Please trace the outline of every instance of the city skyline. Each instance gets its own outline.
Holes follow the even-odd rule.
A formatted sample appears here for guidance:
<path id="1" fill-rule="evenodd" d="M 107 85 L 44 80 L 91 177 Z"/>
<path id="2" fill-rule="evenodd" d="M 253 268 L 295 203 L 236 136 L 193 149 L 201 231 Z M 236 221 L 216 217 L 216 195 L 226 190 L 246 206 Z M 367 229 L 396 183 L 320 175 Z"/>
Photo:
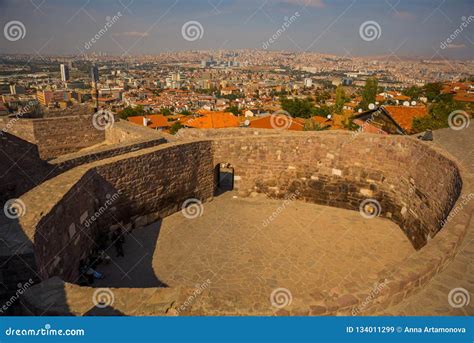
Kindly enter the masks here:
<path id="1" fill-rule="evenodd" d="M 390 56 L 394 58 L 413 57 L 432 59 L 472 59 L 474 48 L 472 36 L 474 16 L 473 5 L 471 1 L 380 1 L 364 0 L 344 1 L 316 0 L 210 1 L 170 0 L 154 2 L 143 0 L 73 1 L 66 3 L 55 0 L 33 0 L 29 1 L 0 1 L 3 34 L 0 39 L 2 53 L 10 54 L 53 55 L 72 55 L 106 53 L 113 55 L 131 56 L 193 50 L 233 50 L 237 49 L 280 50 L 299 52 L 314 52 L 351 57 L 356 56 Z M 7 36 L 8 29 L 19 24 L 20 37 Z"/>

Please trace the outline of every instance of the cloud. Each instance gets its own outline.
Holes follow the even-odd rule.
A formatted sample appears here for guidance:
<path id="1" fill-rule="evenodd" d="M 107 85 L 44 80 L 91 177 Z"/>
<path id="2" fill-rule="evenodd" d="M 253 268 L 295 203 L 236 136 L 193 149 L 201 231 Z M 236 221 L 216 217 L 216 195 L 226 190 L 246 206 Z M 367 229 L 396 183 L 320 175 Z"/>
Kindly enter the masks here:
<path id="1" fill-rule="evenodd" d="M 459 49 L 466 48 L 466 45 L 464 44 L 448 44 L 446 47 L 449 49 Z"/>
<path id="2" fill-rule="evenodd" d="M 416 15 L 410 12 L 406 11 L 396 11 L 398 12 L 394 13 L 394 17 L 403 20 L 414 20 L 416 19 Z"/>
<path id="3" fill-rule="evenodd" d="M 149 33 L 147 32 L 129 31 L 127 32 L 115 33 L 112 35 L 117 36 L 134 37 L 145 37 L 149 36 Z"/>
<path id="4" fill-rule="evenodd" d="M 301 6 L 311 7 L 318 8 L 322 8 L 326 7 L 326 5 L 323 0 L 283 0 L 280 2 L 284 3 Z"/>

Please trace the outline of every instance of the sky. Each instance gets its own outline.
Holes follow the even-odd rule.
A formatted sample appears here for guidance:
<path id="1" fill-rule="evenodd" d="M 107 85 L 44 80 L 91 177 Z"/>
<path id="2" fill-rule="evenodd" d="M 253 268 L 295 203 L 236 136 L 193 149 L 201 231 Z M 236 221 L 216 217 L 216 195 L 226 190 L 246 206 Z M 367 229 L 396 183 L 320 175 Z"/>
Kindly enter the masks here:
<path id="1" fill-rule="evenodd" d="M 0 53 L 21 53 L 45 55 L 102 52 L 118 55 L 136 55 L 189 50 L 228 49 L 260 49 L 316 52 L 346 56 L 381 56 L 468 59 L 474 59 L 474 0 L 154 0 L 0 0 Z"/>

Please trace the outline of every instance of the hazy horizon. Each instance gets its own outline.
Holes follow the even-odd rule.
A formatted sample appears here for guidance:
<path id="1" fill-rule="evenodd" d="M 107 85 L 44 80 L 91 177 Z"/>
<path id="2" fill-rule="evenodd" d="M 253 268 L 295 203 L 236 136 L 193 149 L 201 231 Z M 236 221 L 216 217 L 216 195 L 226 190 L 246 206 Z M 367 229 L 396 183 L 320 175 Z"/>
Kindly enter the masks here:
<path id="1" fill-rule="evenodd" d="M 198 50 L 228 50 L 251 49 L 274 51 L 309 52 L 351 57 L 376 56 L 441 59 L 472 59 L 474 54 L 474 2 L 470 0 L 433 1 L 425 0 L 404 1 L 386 0 L 262 0 L 258 1 L 242 0 L 205 0 L 201 1 L 185 0 L 104 0 L 100 1 L 74 0 L 66 2 L 57 0 L 0 0 L 2 32 L 0 43 L 2 54 L 63 55 L 91 54 L 100 52 L 115 55 L 132 56 Z M 21 39 L 6 39 L 6 29 L 13 22 L 19 22 L 25 27 Z M 108 27 L 94 43 L 90 43 L 108 23 Z M 189 32 L 184 31 L 186 26 L 191 26 Z M 361 33 L 366 25 L 368 31 Z"/>

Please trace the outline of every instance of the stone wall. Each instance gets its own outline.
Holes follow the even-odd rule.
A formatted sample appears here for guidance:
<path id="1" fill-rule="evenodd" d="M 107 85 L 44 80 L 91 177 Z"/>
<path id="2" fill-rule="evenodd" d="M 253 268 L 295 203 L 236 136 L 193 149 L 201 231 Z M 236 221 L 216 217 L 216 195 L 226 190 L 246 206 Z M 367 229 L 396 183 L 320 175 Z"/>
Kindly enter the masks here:
<path id="1" fill-rule="evenodd" d="M 461 173 L 456 163 L 441 153 L 412 138 L 335 132 L 307 132 L 299 134 L 220 138 L 176 144 L 165 144 L 77 167 L 46 182 L 23 196 L 28 212 L 19 220 L 23 231 L 34 244 L 36 263 L 43 280 L 56 275 L 69 282 L 76 282 L 79 261 L 97 247 L 95 241 L 99 232 L 106 232 L 113 226 L 121 225 L 127 229 L 135 225 L 142 226 L 180 210 L 184 200 L 195 197 L 203 201 L 211 199 L 214 189 L 214 168 L 219 163 L 231 163 L 235 171 L 236 187 L 240 195 L 246 196 L 258 191 L 279 199 L 294 193 L 300 199 L 321 204 L 359 210 L 360 203 L 368 198 L 380 202 L 380 215 L 391 219 L 400 225 L 417 250 L 432 241 L 395 270 L 385 270 L 380 273 L 380 280 L 388 280 L 389 285 L 373 306 L 377 308 L 398 302 L 427 282 L 455 255 L 469 222 L 468 216 L 460 214 L 452 218 L 438 234 L 441 224 L 456 202 L 460 193 L 473 192 L 472 181 L 461 180 Z M 291 314 L 299 315 L 316 314 L 350 314 L 351 309 L 367 297 L 367 289 L 335 297 L 308 289 L 309 298 L 302 305 L 291 310 Z M 106 206 L 107 200 L 112 198 L 114 203 Z"/>
<path id="2" fill-rule="evenodd" d="M 34 129 L 33 120 L 29 119 L 25 119 L 19 118 L 13 117 L 15 118 L 0 118 L 0 129 L 2 132 L 2 134 L 7 133 L 17 136 L 19 138 L 31 143 L 35 144 L 36 140 L 34 134 Z"/>
<path id="3" fill-rule="evenodd" d="M 28 209 L 26 216 L 21 218 L 21 224 L 30 239 L 34 241 L 36 258 L 40 274 L 44 279 L 54 276 L 60 276 L 64 281 L 77 282 L 79 261 L 90 255 L 92 251 L 97 249 L 96 240 L 98 235 L 118 225 L 129 228 L 132 220 L 138 225 L 146 225 L 179 210 L 186 199 L 195 198 L 206 201 L 212 198 L 214 189 L 214 174 L 212 168 L 212 151 L 210 142 L 195 142 L 179 145 L 167 145 L 141 150 L 124 156 L 120 156 L 75 168 L 48 181 L 22 198 Z M 43 202 L 45 194 L 49 194 L 47 203 Z"/>
<path id="4" fill-rule="evenodd" d="M 101 143 L 105 140 L 105 131 L 96 129 L 93 125 L 92 116 L 72 116 L 70 117 L 63 117 L 43 119 L 34 119 L 34 130 L 36 142 L 38 146 L 41 158 L 47 160 L 65 154 L 77 151 L 81 149 Z"/>
<path id="5" fill-rule="evenodd" d="M 375 205 L 372 209 L 379 211 L 381 216 L 389 218 L 401 227 L 416 249 L 419 249 L 441 229 L 441 224 L 455 203 L 461 191 L 462 183 L 458 169 L 453 162 L 413 139 L 405 136 L 354 135 L 348 132 L 328 132 L 308 133 L 301 135 L 267 136 L 255 136 L 250 138 L 214 139 L 214 165 L 225 162 L 231 163 L 235 170 L 235 187 L 244 197 L 254 192 L 262 193 L 275 198 L 283 198 L 293 194 L 299 199 L 320 204 L 359 211 L 361 204 L 366 200 Z"/>
<path id="6" fill-rule="evenodd" d="M 45 156 L 65 152 L 64 147 L 69 138 L 63 136 L 64 132 L 51 138 L 52 147 L 45 148 L 44 144 L 51 144 L 47 142 L 38 143 L 34 132 L 36 127 L 45 127 L 44 134 L 50 131 L 55 131 L 57 126 L 68 122 L 70 118 L 57 118 L 53 120 L 37 121 L 12 118 L 5 120 L 0 119 L 0 123 L 5 130 L 0 136 L 0 180 L 0 200 L 5 201 L 19 196 L 48 179 L 77 166 L 107 158 L 166 143 L 167 141 L 161 133 L 123 121 L 118 121 L 104 133 L 106 140 L 101 144 L 92 148 L 70 153 L 45 161 Z M 75 150 L 80 147 L 73 143 L 75 147 L 70 149 Z M 81 132 L 80 128 L 74 131 Z"/>
<path id="7" fill-rule="evenodd" d="M 84 148 L 103 142 L 105 139 L 105 132 L 97 129 L 92 124 L 92 116 L 71 116 L 67 117 L 47 118 L 36 119 L 19 118 L 3 118 L 0 123 L 1 129 L 26 141 L 36 145 L 41 159 L 46 160 L 65 154 L 77 151 Z"/>
<path id="8" fill-rule="evenodd" d="M 36 145 L 9 133 L 2 133 L 0 137 L 0 200 L 3 206 L 4 201 L 17 197 L 40 184 L 51 169 L 46 162 L 40 159 L 38 150 Z"/>

